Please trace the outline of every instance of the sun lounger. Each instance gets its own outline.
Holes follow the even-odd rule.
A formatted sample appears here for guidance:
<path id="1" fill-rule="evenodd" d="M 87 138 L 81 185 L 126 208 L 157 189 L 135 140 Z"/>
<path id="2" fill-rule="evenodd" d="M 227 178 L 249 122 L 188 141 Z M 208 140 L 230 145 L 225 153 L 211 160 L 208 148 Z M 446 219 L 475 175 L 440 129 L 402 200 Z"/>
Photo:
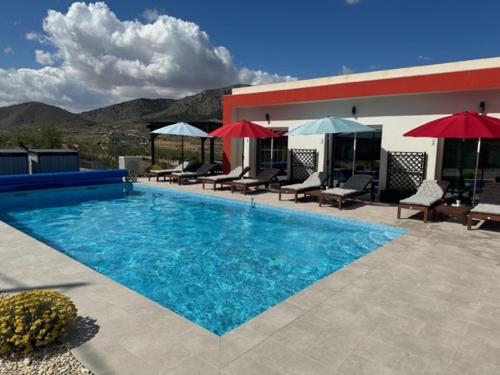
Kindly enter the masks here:
<path id="1" fill-rule="evenodd" d="M 490 183 L 484 188 L 480 199 L 480 203 L 470 211 L 468 219 L 467 226 L 470 231 L 472 222 L 473 219 L 486 220 L 500 222 L 500 183 Z"/>
<path id="2" fill-rule="evenodd" d="M 205 189 L 205 184 L 213 184 L 213 190 L 216 190 L 216 185 L 221 183 L 221 189 L 224 182 L 229 182 L 241 179 L 250 169 L 250 167 L 243 168 L 239 165 L 227 174 L 204 177 L 199 179 L 202 183 L 202 188 Z"/>
<path id="3" fill-rule="evenodd" d="M 176 167 L 171 169 L 151 170 L 147 173 L 148 181 L 153 177 L 156 177 L 156 181 L 158 182 L 160 177 L 163 177 L 165 182 L 166 181 L 166 177 L 170 176 L 172 173 L 177 172 L 182 172 L 182 170 L 187 169 L 189 165 L 190 161 L 184 161 L 184 162 L 180 164 Z"/>
<path id="4" fill-rule="evenodd" d="M 279 191 L 279 200 L 281 200 L 282 194 L 294 194 L 294 200 L 297 204 L 299 194 L 314 190 L 320 189 L 325 182 L 327 177 L 325 173 L 321 172 L 314 172 L 302 183 L 289 185 L 281 187 Z"/>
<path id="5" fill-rule="evenodd" d="M 256 178 L 252 179 L 243 179 L 234 181 L 229 183 L 231 187 L 232 194 L 234 191 L 239 189 L 242 190 L 243 194 L 247 194 L 249 188 L 254 187 L 256 188 L 262 185 L 269 185 L 272 179 L 273 179 L 279 174 L 280 170 L 273 168 L 267 168 L 258 174 Z"/>
<path id="6" fill-rule="evenodd" d="M 400 201 L 398 206 L 397 217 L 399 220 L 401 217 L 401 210 L 402 208 L 421 211 L 424 213 L 424 222 L 428 223 L 429 214 L 430 210 L 434 208 L 437 204 L 441 203 L 449 187 L 450 183 L 446 181 L 424 180 L 415 194 L 407 198 Z"/>
<path id="7" fill-rule="evenodd" d="M 346 200 L 351 199 L 357 196 L 363 195 L 369 193 L 368 186 L 372 183 L 373 177 L 369 175 L 353 175 L 346 181 L 342 187 L 337 187 L 326 190 L 320 194 L 319 205 L 322 206 L 325 202 L 329 200 L 335 200 L 338 204 L 338 208 L 342 210 L 342 205 Z"/>
<path id="8" fill-rule="evenodd" d="M 169 182 L 171 183 L 177 181 L 181 186 L 185 179 L 195 179 L 209 175 L 216 166 L 215 164 L 204 164 L 195 171 L 193 172 L 176 172 L 172 173 L 169 177 Z"/>

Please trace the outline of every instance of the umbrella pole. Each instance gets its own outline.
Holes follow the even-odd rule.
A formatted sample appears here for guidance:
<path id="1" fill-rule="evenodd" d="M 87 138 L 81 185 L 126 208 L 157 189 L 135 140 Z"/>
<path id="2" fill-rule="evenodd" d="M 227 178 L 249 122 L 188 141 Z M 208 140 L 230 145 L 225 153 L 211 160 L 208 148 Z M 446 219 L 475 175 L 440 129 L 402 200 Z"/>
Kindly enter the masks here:
<path id="1" fill-rule="evenodd" d="M 244 168 L 244 160 L 245 144 L 245 138 L 242 138 L 242 162 L 241 167 Z"/>
<path id="2" fill-rule="evenodd" d="M 181 136 L 181 167 L 183 173 L 184 171 L 184 138 L 185 137 Z"/>
<path id="3" fill-rule="evenodd" d="M 325 138 L 326 146 L 327 146 L 325 151 L 326 153 L 326 167 L 327 183 L 328 187 L 331 187 L 331 166 L 330 164 L 331 160 L 330 156 L 331 142 L 331 135 L 326 133 Z"/>
<path id="4" fill-rule="evenodd" d="M 274 160 L 273 153 L 273 148 L 274 138 L 271 138 L 271 152 L 270 167 L 273 168 L 273 158 Z"/>
<path id="5" fill-rule="evenodd" d="M 477 151 L 476 160 L 475 171 L 474 180 L 473 195 L 472 204 L 475 204 L 476 192 L 477 187 L 477 183 L 478 171 L 480 154 L 481 144 L 481 138 L 479 138 L 478 141 Z"/>
<path id="6" fill-rule="evenodd" d="M 357 134 L 355 131 L 354 135 L 353 148 L 353 159 L 352 172 L 353 177 L 355 173 L 356 161 L 356 156 L 357 138 Z"/>

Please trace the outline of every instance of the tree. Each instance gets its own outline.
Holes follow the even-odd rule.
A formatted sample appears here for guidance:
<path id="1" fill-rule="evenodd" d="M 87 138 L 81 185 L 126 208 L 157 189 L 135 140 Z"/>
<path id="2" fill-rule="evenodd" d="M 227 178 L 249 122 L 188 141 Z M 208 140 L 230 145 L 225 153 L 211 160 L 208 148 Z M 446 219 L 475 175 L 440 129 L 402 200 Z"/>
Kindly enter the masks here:
<path id="1" fill-rule="evenodd" d="M 36 147 L 49 149 L 60 148 L 62 147 L 63 141 L 62 133 L 53 125 L 45 125 L 40 130 L 38 143 L 39 143 Z"/>

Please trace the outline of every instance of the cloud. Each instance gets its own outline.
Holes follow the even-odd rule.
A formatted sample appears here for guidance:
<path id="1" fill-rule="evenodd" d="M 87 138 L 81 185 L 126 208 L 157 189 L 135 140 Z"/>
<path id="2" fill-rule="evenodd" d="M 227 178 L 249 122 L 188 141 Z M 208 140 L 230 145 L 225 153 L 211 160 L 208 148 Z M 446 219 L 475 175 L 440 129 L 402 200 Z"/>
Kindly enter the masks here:
<path id="1" fill-rule="evenodd" d="M 433 58 L 426 56 L 422 55 L 418 55 L 417 58 L 417 60 L 422 61 L 429 61 Z"/>
<path id="2" fill-rule="evenodd" d="M 160 16 L 160 12 L 156 9 L 146 9 L 141 15 L 145 20 L 151 22 L 155 22 Z"/>
<path id="3" fill-rule="evenodd" d="M 55 63 L 55 59 L 53 55 L 51 53 L 41 50 L 37 49 L 35 52 L 35 56 L 36 62 L 42 65 L 52 65 Z"/>
<path id="4" fill-rule="evenodd" d="M 354 5 L 358 4 L 361 0 L 345 0 L 345 3 L 348 5 Z"/>
<path id="5" fill-rule="evenodd" d="M 15 53 L 13 48 L 11 47 L 5 47 L 3 51 L 5 55 L 14 55 Z"/>
<path id="6" fill-rule="evenodd" d="M 224 47 L 213 45 L 207 33 L 196 24 L 166 15 L 152 15 L 148 24 L 137 20 L 121 21 L 105 3 L 86 4 L 78 2 L 72 4 L 66 13 L 50 10 L 43 23 L 44 34 L 33 32 L 26 34 L 26 39 L 49 45 L 56 52 L 52 53 L 41 50 L 36 51 L 36 61 L 45 65 L 51 65 L 58 61 L 60 66 L 37 69 L 0 70 L 0 98 L 0 102 L 17 102 L 25 100 L 39 100 L 76 110 L 80 110 L 139 97 L 180 97 L 198 92 L 204 89 L 224 86 L 236 83 L 259 84 L 290 80 L 296 78 L 235 66 L 230 51 Z M 28 79 L 31 75 L 36 84 L 23 87 L 20 83 Z M 82 94 L 95 96 L 82 101 Z M 45 90 L 44 81 L 49 89 Z"/>
<path id="7" fill-rule="evenodd" d="M 342 65 L 341 71 L 339 72 L 343 75 L 345 75 L 352 74 L 354 72 L 353 69 L 345 65 Z"/>
<path id="8" fill-rule="evenodd" d="M 43 44 L 48 44 L 49 42 L 48 37 L 43 34 L 35 32 L 32 31 L 25 34 L 26 39 L 30 41 L 37 42 Z"/>

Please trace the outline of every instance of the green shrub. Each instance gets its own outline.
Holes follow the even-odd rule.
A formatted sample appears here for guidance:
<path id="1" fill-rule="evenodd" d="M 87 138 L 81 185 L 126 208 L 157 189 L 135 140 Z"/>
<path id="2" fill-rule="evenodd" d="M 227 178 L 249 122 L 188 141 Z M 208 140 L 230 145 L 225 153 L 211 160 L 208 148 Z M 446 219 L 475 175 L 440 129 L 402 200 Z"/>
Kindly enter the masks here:
<path id="1" fill-rule="evenodd" d="M 66 335 L 68 327 L 76 322 L 77 310 L 72 301 L 67 297 L 55 291 L 31 291 L 8 297 L 0 300 L 0 355 L 16 351 L 30 352 L 36 348 L 45 346 Z"/>

